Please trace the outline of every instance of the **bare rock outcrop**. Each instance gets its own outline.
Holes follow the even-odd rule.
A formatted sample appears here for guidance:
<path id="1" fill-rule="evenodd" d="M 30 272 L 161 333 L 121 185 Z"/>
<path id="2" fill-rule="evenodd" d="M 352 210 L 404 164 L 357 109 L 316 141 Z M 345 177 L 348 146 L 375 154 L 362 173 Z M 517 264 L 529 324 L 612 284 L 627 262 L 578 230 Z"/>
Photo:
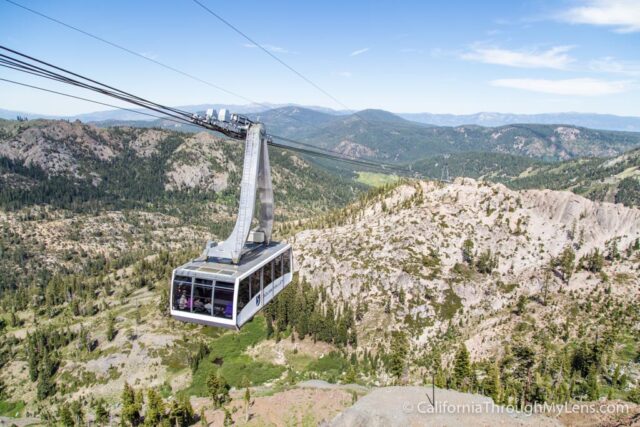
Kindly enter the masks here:
<path id="1" fill-rule="evenodd" d="M 236 163 L 231 159 L 239 159 L 241 145 L 220 139 L 202 131 L 190 138 L 173 153 L 168 163 L 166 190 L 171 191 L 196 188 L 204 190 L 217 192 L 225 190 L 229 184 L 229 174 L 237 171 Z"/>
<path id="2" fill-rule="evenodd" d="M 430 427 L 522 426 L 556 427 L 563 426 L 557 420 L 540 415 L 518 412 L 513 409 L 494 405 L 492 400 L 485 396 L 463 393 L 451 390 L 435 389 L 435 405 L 428 399 L 432 396 L 430 387 L 388 387 L 376 389 L 356 402 L 353 406 L 339 414 L 331 423 L 331 427 L 407 427 L 411 426 Z"/>

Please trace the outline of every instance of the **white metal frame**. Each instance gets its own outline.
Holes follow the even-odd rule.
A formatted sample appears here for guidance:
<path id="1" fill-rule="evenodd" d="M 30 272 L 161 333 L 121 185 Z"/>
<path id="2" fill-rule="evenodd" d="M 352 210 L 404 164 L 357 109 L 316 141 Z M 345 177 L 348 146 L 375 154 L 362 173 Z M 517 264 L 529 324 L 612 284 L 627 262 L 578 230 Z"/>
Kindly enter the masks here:
<path id="1" fill-rule="evenodd" d="M 240 283 L 246 278 L 254 274 L 257 269 L 263 269 L 265 265 L 269 264 L 278 257 L 288 253 L 289 255 L 289 261 L 290 271 L 276 278 L 269 284 L 264 284 L 264 274 L 261 275 L 260 298 L 260 303 L 256 304 L 255 295 L 251 296 L 250 300 L 253 304 L 253 309 L 247 310 L 251 307 L 251 303 L 243 308 L 239 314 L 240 319 L 235 321 L 239 328 L 249 320 L 277 295 L 284 289 L 285 285 L 291 282 L 293 273 L 293 256 L 290 245 L 287 246 L 267 259 L 258 267 L 254 270 L 246 273 L 238 277 L 234 300 L 234 308 L 236 308 L 238 303 L 237 299 L 240 289 Z M 264 295 L 266 290 L 268 295 Z M 281 286 L 277 289 L 280 282 Z"/>
<path id="2" fill-rule="evenodd" d="M 171 316 L 185 321 L 209 325 L 214 324 L 218 326 L 238 329 L 248 321 L 276 296 L 291 282 L 293 275 L 293 255 L 290 244 L 286 246 L 260 263 L 260 264 L 244 274 L 237 276 L 233 282 L 234 286 L 233 301 L 233 310 L 231 319 L 215 316 L 174 309 L 174 303 L 175 269 L 172 274 L 170 292 L 170 312 Z M 270 264 L 278 257 L 289 254 L 289 272 L 279 277 L 274 274 L 275 278 L 270 284 L 264 284 L 264 274 L 261 275 L 260 294 L 259 304 L 256 302 L 255 295 L 251 296 L 250 303 L 244 307 L 239 314 L 237 310 L 240 284 L 243 280 Z M 219 280 L 213 275 L 203 275 L 212 281 L 212 298 L 215 297 L 215 287 L 217 282 L 232 283 L 229 281 Z M 195 276 L 191 276 L 190 290 L 191 289 L 190 301 L 193 301 L 194 289 L 196 285 Z"/>

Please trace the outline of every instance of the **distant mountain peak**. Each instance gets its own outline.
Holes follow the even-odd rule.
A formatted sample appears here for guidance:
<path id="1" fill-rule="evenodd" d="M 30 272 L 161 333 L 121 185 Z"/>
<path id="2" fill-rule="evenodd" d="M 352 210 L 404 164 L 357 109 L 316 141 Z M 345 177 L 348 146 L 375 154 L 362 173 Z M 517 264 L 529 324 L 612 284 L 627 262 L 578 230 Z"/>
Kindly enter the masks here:
<path id="1" fill-rule="evenodd" d="M 361 119 L 368 120 L 383 122 L 407 123 L 409 121 L 393 113 L 384 110 L 378 109 L 365 109 L 352 114 L 354 116 Z"/>

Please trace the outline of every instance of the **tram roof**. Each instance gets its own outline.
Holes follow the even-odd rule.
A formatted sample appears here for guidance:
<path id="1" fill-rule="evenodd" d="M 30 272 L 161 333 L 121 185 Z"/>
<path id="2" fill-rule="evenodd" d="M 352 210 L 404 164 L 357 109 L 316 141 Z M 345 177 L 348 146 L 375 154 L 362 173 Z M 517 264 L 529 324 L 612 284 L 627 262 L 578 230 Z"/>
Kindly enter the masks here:
<path id="1" fill-rule="evenodd" d="M 232 264 L 230 260 L 213 258 L 206 261 L 202 258 L 195 259 L 175 269 L 176 274 L 200 277 L 209 277 L 216 280 L 227 281 L 233 281 L 238 277 L 242 276 L 249 272 L 255 271 L 264 265 L 268 259 L 277 254 L 291 247 L 288 243 L 272 242 L 267 245 L 263 244 L 245 243 L 246 250 L 241 257 L 239 264 Z"/>

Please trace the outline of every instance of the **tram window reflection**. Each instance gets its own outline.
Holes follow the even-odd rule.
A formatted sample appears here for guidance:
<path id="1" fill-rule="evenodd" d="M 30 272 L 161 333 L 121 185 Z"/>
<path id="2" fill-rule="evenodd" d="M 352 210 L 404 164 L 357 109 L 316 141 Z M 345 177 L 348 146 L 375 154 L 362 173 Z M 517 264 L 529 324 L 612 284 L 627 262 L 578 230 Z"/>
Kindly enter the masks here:
<path id="1" fill-rule="evenodd" d="M 289 250 L 290 251 L 286 251 L 283 255 L 283 275 L 291 272 L 291 251 Z"/>
<path id="2" fill-rule="evenodd" d="M 220 282 L 216 282 L 215 287 L 214 295 L 213 316 L 230 319 L 233 319 L 233 307 L 234 287 L 234 283 Z"/>
<path id="3" fill-rule="evenodd" d="M 250 299 L 251 286 L 250 281 L 250 276 L 249 276 L 240 281 L 239 285 L 237 305 L 237 314 L 249 303 Z"/>
<path id="4" fill-rule="evenodd" d="M 282 259 L 282 255 L 278 255 L 275 259 L 274 264 L 274 270 L 275 268 L 274 274 L 275 278 L 279 278 L 283 275 L 282 271 L 283 265 Z"/>
<path id="5" fill-rule="evenodd" d="M 259 269 L 252 274 L 251 279 L 251 298 L 253 298 L 260 293 L 261 289 L 262 269 Z"/>
<path id="6" fill-rule="evenodd" d="M 263 268 L 264 286 L 265 288 L 270 284 L 272 283 L 274 279 L 273 274 L 273 261 L 267 263 Z"/>

